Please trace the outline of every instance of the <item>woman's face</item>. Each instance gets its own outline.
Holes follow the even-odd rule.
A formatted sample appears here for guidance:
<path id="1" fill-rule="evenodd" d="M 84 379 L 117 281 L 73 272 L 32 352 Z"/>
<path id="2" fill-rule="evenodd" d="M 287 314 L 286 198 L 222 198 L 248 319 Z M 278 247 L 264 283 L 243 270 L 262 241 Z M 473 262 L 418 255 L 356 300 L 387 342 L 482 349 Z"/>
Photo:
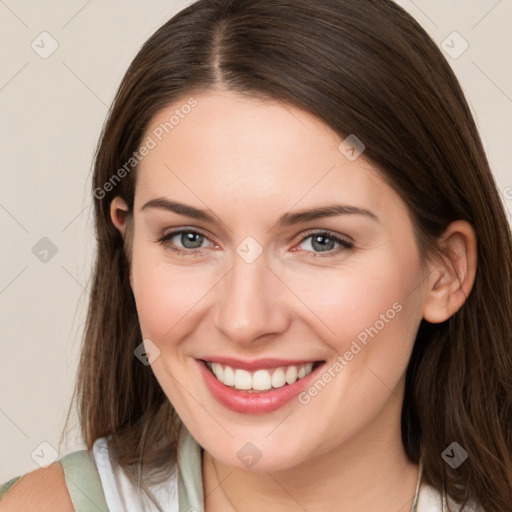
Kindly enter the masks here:
<path id="1" fill-rule="evenodd" d="M 405 203 L 358 151 L 363 148 L 346 143 L 323 123 L 300 110 L 275 102 L 250 99 L 231 92 L 210 91 L 168 106 L 154 117 L 143 139 L 149 149 L 138 167 L 134 211 L 131 281 L 142 332 L 156 378 L 191 434 L 214 458 L 230 466 L 260 470 L 286 469 L 338 447 L 369 442 L 399 428 L 405 371 L 423 313 L 425 272 L 422 267 Z M 297 214 L 328 207 L 338 208 L 335 215 Z M 205 361 L 212 362 L 223 383 L 214 376 Z"/>

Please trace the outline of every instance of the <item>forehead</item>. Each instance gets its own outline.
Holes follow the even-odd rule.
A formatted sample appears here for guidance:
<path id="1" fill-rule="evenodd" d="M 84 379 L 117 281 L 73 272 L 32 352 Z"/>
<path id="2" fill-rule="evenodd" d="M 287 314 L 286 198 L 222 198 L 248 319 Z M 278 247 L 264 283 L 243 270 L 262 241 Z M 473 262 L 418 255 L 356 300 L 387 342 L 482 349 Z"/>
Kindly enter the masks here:
<path id="1" fill-rule="evenodd" d="M 274 101 L 251 98 L 227 91 L 211 91 L 204 93 L 186 96 L 158 112 L 150 122 L 144 137 L 145 142 L 151 139 L 152 148 L 137 167 L 136 205 L 158 196 L 187 200 L 196 206 L 227 207 L 227 203 L 236 212 L 276 212 L 289 209 L 299 202 L 301 206 L 338 202 L 381 209 L 401 206 L 399 197 L 381 178 L 377 169 L 361 156 L 352 162 L 339 147 L 343 139 L 319 119 L 300 109 Z"/>

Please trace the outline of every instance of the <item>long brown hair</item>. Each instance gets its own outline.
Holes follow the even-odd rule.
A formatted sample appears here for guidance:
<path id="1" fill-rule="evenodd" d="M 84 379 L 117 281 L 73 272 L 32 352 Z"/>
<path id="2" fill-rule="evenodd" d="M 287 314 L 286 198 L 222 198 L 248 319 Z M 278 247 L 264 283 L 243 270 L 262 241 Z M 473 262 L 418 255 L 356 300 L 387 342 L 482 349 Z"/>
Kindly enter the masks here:
<path id="1" fill-rule="evenodd" d="M 510 512 L 512 500 L 512 241 L 504 208 L 473 119 L 457 79 L 436 44 L 410 15 L 390 0 L 199 0 L 172 17 L 144 44 L 124 76 L 103 129 L 96 154 L 93 182 L 97 252 L 91 295 L 75 393 L 83 437 L 89 450 L 98 437 L 109 436 L 113 457 L 143 486 L 151 479 L 164 478 L 175 453 L 180 421 L 152 372 L 133 355 L 142 338 L 128 275 L 129 255 L 109 216 L 110 201 L 118 194 L 132 207 L 136 172 L 125 167 L 138 149 L 152 116 L 167 105 L 217 87 L 295 105 L 322 120 L 342 137 L 353 133 L 366 144 L 365 154 L 407 204 L 414 222 L 419 251 L 424 255 L 437 250 L 436 241 L 452 221 L 459 219 L 472 223 L 478 240 L 478 266 L 474 286 L 463 306 L 448 320 L 439 324 L 421 323 L 408 368 L 402 416 L 402 442 L 408 457 L 417 464 L 422 457 L 424 481 L 461 503 L 473 498 L 489 512 Z M 440 455 L 454 440 L 468 452 L 470 458 L 454 471 Z"/>

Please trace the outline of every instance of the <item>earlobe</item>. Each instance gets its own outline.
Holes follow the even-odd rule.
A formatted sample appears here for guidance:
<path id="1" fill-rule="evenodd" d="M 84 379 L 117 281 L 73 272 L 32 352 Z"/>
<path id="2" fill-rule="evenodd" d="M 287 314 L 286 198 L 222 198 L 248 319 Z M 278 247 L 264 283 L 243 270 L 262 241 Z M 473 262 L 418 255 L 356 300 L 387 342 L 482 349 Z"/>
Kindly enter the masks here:
<path id="1" fill-rule="evenodd" d="M 466 221 L 454 221 L 448 227 L 439 241 L 440 252 L 430 263 L 431 270 L 427 282 L 428 286 L 425 299 L 423 315 L 425 320 L 432 323 L 440 323 L 452 316 L 463 304 L 469 295 L 473 286 L 476 274 L 477 258 L 477 244 L 476 235 L 472 226 Z"/>
<path id="2" fill-rule="evenodd" d="M 117 196 L 112 200 L 110 207 L 110 216 L 112 221 L 114 225 L 118 230 L 121 234 L 124 240 L 126 234 L 127 216 L 129 208 L 125 201 L 121 197 Z"/>

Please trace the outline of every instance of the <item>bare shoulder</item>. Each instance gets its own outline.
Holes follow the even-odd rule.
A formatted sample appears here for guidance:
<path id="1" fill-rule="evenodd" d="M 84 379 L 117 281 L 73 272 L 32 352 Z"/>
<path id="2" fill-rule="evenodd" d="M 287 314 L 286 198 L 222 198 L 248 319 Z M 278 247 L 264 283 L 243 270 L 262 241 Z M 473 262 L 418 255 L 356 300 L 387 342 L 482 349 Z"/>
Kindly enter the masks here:
<path id="1" fill-rule="evenodd" d="M 30 510 L 34 512 L 74 512 L 74 508 L 66 486 L 64 472 L 60 462 L 56 462 L 45 468 L 40 468 L 25 474 L 12 486 L 2 499 L 0 503 L 0 512 L 18 512 L 21 510 Z"/>

